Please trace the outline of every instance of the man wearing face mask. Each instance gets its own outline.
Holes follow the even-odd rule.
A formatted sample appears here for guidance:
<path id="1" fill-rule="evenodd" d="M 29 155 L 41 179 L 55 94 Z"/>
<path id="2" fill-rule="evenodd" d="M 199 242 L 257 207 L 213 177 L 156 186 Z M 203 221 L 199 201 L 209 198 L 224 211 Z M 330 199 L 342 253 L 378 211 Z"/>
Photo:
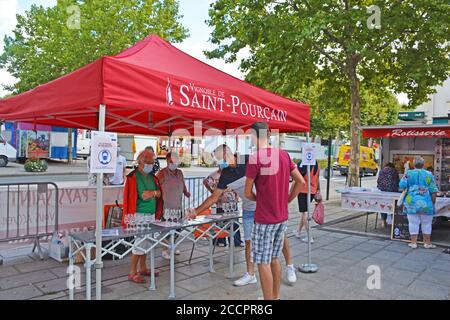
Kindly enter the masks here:
<path id="1" fill-rule="evenodd" d="M 186 187 L 184 177 L 182 171 L 178 167 L 179 163 L 180 163 L 178 155 L 175 153 L 170 152 L 166 155 L 167 163 L 167 167 L 159 171 L 156 175 L 161 185 L 163 195 L 164 209 L 182 210 L 182 200 L 183 195 L 189 198 L 190 197 L 190 193 Z M 162 258 L 169 260 L 170 256 L 167 248 L 162 249 Z M 176 250 L 175 254 L 178 255 L 180 254 L 179 250 Z"/>
<path id="2" fill-rule="evenodd" d="M 128 214 L 133 215 L 137 213 L 147 215 L 155 215 L 155 220 L 160 220 L 163 212 L 163 196 L 158 178 L 152 173 L 155 154 L 149 150 L 145 150 L 139 154 L 137 159 L 138 167 L 127 175 L 124 190 L 123 218 Z M 145 283 L 145 279 L 141 276 L 149 276 L 150 272 L 146 264 L 146 253 L 139 248 L 149 248 L 152 244 L 147 240 L 140 243 L 138 248 L 133 248 L 131 262 L 130 272 L 128 276 L 128 280 L 138 283 Z M 139 273 L 137 269 L 139 263 Z"/>
<path id="3" fill-rule="evenodd" d="M 120 155 L 120 147 L 118 144 L 117 151 L 117 155 L 116 170 L 114 174 L 109 177 L 109 184 L 112 185 L 123 185 L 124 183 L 124 178 L 126 175 L 126 166 L 127 164 L 126 159 L 124 156 Z"/>

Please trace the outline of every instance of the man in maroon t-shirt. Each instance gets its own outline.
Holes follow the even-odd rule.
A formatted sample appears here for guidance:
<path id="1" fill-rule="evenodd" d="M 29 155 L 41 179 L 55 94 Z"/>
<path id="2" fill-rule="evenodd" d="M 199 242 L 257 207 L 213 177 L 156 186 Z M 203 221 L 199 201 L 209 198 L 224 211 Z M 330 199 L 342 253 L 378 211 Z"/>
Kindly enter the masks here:
<path id="1" fill-rule="evenodd" d="M 270 148 L 269 143 L 269 136 L 268 125 L 263 122 L 257 122 L 252 125 L 252 140 L 257 146 L 257 152 L 249 158 L 246 174 L 245 197 L 256 202 L 256 210 L 254 216 L 255 223 L 252 234 L 252 250 L 253 262 L 258 265 L 264 300 L 280 299 L 281 271 L 281 265 L 278 258 L 283 248 L 288 217 L 288 203 L 296 198 L 305 182 L 303 178 L 287 152 L 277 148 Z M 290 192 L 289 190 L 289 182 L 291 175 L 294 181 Z M 256 194 L 252 191 L 255 184 Z"/>

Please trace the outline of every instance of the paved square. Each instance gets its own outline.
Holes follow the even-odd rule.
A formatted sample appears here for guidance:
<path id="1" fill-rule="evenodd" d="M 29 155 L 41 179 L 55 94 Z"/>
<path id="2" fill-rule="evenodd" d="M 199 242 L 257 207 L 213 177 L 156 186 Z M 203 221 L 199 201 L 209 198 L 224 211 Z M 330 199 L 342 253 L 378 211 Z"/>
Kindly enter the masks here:
<path id="1" fill-rule="evenodd" d="M 345 233 L 340 233 L 313 228 L 312 261 L 319 265 L 319 271 L 314 274 L 297 273 L 298 279 L 294 285 L 282 284 L 281 295 L 282 299 L 303 299 L 307 300 L 338 299 L 371 300 L 376 299 L 450 299 L 450 255 L 444 254 L 441 248 L 430 250 L 419 248 L 413 251 L 404 243 L 383 239 Z M 177 299 L 190 299 L 203 300 L 207 299 L 244 300 L 256 299 L 262 295 L 259 283 L 242 287 L 234 287 L 232 282 L 246 271 L 244 252 L 244 248 L 236 248 L 235 279 L 228 279 L 228 248 L 216 248 L 214 259 L 216 273 L 210 273 L 207 256 L 208 248 L 206 243 L 200 243 L 196 247 L 191 265 L 188 262 L 191 246 L 182 245 L 182 254 L 176 258 L 176 289 Z M 4 265 L 0 267 L 0 299 L 68 299 L 66 265 L 50 259 L 41 261 L 27 251 L 27 255 L 17 253 L 6 260 Z M 169 291 L 169 262 L 161 258 L 159 249 L 156 254 L 156 264 L 161 275 L 156 278 L 157 291 L 148 291 L 148 284 L 137 284 L 127 281 L 129 259 L 113 261 L 105 261 L 103 272 L 103 299 L 133 299 L 152 300 L 167 299 Z M 294 237 L 292 231 L 296 226 L 298 217 L 295 206 L 291 206 L 291 210 L 288 233 L 293 259 L 296 265 L 307 262 L 307 245 Z M 342 217 L 349 213 L 340 210 L 338 202 L 326 203 L 328 221 Z M 373 270 L 380 270 L 379 289 L 368 287 L 375 286 Z M 75 299 L 84 299 L 85 288 L 83 286 L 75 295 Z M 93 271 L 91 280 L 95 283 L 95 275 Z M 286 263 L 282 257 L 283 270 Z M 83 282 L 85 278 L 84 271 L 81 276 Z M 94 287 L 91 297 L 95 297 Z"/>

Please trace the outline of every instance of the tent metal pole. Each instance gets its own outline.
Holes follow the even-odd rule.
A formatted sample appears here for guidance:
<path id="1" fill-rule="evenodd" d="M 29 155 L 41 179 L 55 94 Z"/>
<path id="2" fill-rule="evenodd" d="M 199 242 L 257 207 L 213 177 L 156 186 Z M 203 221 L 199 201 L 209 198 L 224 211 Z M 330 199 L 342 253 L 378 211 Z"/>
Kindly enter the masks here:
<path id="1" fill-rule="evenodd" d="M 308 257 L 308 263 L 299 265 L 299 271 L 303 273 L 314 273 L 318 271 L 318 267 L 316 264 L 312 264 L 311 257 L 311 220 L 312 222 L 311 213 L 311 174 L 310 176 L 311 166 L 307 164 L 307 225 Z M 307 136 L 307 142 L 310 143 L 310 135 L 308 131 Z"/>
<path id="2" fill-rule="evenodd" d="M 102 231 L 103 209 L 103 173 L 97 173 L 97 187 L 96 210 L 96 260 L 95 264 L 96 276 L 96 300 L 101 300 L 101 270 L 103 266 L 101 252 L 102 254 Z M 98 130 L 103 133 L 105 130 L 106 106 L 103 104 L 99 104 L 99 117 Z"/>

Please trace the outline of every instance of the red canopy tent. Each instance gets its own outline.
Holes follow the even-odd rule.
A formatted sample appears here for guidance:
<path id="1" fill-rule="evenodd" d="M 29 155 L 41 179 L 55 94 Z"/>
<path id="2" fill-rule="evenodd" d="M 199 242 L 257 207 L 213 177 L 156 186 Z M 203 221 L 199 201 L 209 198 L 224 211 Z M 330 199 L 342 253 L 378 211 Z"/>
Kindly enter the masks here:
<path id="1" fill-rule="evenodd" d="M 127 50 L 113 57 L 103 57 L 69 74 L 16 96 L 0 100 L 0 120 L 29 122 L 39 124 L 106 131 L 170 136 L 177 129 L 186 130 L 189 135 L 200 133 L 205 134 L 208 129 L 218 129 L 223 134 L 228 129 L 244 129 L 257 120 L 268 122 L 270 129 L 277 129 L 281 132 L 309 132 L 309 106 L 279 96 L 249 84 L 220 71 L 186 54 L 155 35 L 151 35 Z M 97 188 L 96 247 L 101 248 L 102 214 L 103 210 L 102 173 L 97 178 Z M 96 259 L 97 299 L 101 298 L 101 255 L 97 254 Z"/>
<path id="2" fill-rule="evenodd" d="M 193 134 L 193 120 L 201 120 L 203 130 L 215 128 L 223 132 L 227 129 L 244 128 L 256 121 L 267 121 L 271 129 L 277 129 L 281 132 L 309 132 L 309 106 L 279 96 L 235 78 L 192 57 L 155 35 L 151 35 L 130 48 L 115 56 L 101 58 L 69 74 L 16 96 L 0 100 L 0 119 L 96 130 L 99 122 L 98 115 L 100 105 L 106 105 L 105 131 L 159 135 L 170 135 L 175 129 L 186 129 Z"/>

